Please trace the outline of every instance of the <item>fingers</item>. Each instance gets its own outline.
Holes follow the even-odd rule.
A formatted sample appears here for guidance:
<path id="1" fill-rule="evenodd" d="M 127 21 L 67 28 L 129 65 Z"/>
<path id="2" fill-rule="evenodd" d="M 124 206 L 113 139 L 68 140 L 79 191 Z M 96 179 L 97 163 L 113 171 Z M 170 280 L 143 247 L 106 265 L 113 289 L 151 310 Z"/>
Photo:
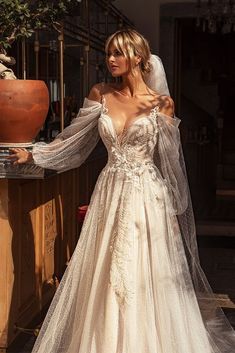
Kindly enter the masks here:
<path id="1" fill-rule="evenodd" d="M 17 148 L 10 148 L 9 150 L 10 154 L 7 158 L 7 159 L 14 160 L 17 158 L 18 158 L 18 153 L 19 149 Z"/>
<path id="2" fill-rule="evenodd" d="M 27 149 L 23 148 L 9 148 L 10 153 L 14 153 L 21 152 L 22 151 L 27 152 Z"/>
<path id="3" fill-rule="evenodd" d="M 8 159 L 14 164 L 12 165 L 22 164 L 27 162 L 29 153 L 26 149 L 20 148 L 10 148 L 9 151 L 10 151 L 10 155 L 6 158 Z"/>
<path id="4" fill-rule="evenodd" d="M 10 155 L 6 158 L 8 159 L 12 159 L 16 158 L 17 154 L 17 149 L 15 148 L 11 148 L 9 149 Z"/>

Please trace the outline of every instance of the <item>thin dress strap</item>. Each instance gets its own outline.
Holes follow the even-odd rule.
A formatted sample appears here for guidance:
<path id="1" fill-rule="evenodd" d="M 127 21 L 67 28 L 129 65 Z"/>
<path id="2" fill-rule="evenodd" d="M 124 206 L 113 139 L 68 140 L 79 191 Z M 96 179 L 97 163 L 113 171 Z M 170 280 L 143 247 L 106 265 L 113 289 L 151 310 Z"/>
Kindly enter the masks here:
<path id="1" fill-rule="evenodd" d="M 160 107 L 159 104 L 157 104 L 151 109 L 150 114 L 151 115 L 156 118 L 159 111 L 160 111 Z"/>
<path id="2" fill-rule="evenodd" d="M 101 97 L 102 111 L 104 114 L 108 113 L 108 108 L 106 106 L 106 101 L 104 93 L 104 90 L 105 82 L 102 82 L 101 84 L 100 93 Z"/>
<path id="3" fill-rule="evenodd" d="M 108 108 L 106 106 L 106 99 L 103 93 L 101 96 L 102 108 L 102 112 L 105 114 L 109 113 L 108 112 Z"/>

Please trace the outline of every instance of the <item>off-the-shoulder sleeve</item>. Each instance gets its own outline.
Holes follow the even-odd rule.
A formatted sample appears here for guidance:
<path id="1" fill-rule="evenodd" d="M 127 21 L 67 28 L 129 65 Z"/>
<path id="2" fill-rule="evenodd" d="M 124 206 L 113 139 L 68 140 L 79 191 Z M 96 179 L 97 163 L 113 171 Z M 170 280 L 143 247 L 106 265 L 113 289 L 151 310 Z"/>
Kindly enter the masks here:
<path id="1" fill-rule="evenodd" d="M 170 192 L 171 200 L 170 204 L 172 213 L 177 214 L 182 214 L 187 209 L 188 203 L 188 185 L 182 149 L 179 128 L 180 119 L 170 117 L 161 113 L 158 116 L 158 130 L 159 138 L 155 150 L 154 158 L 156 166 L 157 166 L 166 182 Z"/>
<path id="2" fill-rule="evenodd" d="M 101 103 L 85 98 L 83 106 L 80 110 L 76 118 L 72 121 L 70 125 L 63 130 L 63 132 L 58 135 L 54 141 L 48 144 L 44 143 L 35 143 L 32 152 L 34 163 L 44 168 L 62 171 L 78 167 L 82 164 L 94 148 L 99 140 L 98 123 L 98 119 L 100 115 L 102 106 Z"/>

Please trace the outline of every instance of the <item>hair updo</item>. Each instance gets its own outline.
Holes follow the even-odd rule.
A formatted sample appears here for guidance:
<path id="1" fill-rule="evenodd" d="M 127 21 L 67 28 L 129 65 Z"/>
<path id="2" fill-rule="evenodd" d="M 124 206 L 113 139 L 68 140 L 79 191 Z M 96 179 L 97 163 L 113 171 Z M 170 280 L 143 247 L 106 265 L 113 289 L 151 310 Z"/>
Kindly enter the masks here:
<path id="1" fill-rule="evenodd" d="M 148 41 L 144 38 L 145 37 L 133 29 L 122 29 L 117 31 L 108 38 L 105 45 L 105 50 L 106 54 L 108 53 L 111 45 L 118 49 L 125 57 L 129 59 L 130 64 L 132 72 L 135 66 L 135 56 L 139 56 L 141 58 L 140 65 L 139 63 L 142 76 L 144 76 L 151 71 L 151 66 L 149 61 L 150 59 L 150 54 L 151 54 L 149 45 Z"/>

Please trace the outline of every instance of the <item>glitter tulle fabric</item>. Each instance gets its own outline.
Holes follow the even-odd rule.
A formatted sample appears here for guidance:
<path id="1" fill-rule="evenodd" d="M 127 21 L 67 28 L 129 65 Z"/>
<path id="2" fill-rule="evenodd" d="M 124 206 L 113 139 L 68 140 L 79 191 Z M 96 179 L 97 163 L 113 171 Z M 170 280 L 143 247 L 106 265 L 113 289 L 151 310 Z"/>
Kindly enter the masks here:
<path id="1" fill-rule="evenodd" d="M 84 105 L 75 121 L 51 145 L 37 144 L 33 150 L 34 162 L 44 167 L 64 170 L 80 165 L 95 146 L 100 135 L 108 151 L 108 162 L 99 177 L 94 190 L 78 243 L 50 307 L 32 352 L 37 353 L 231 353 L 235 351 L 235 334 L 222 311 L 217 304 L 210 287 L 200 266 L 197 250 L 193 216 L 181 149 L 178 126 L 180 121 L 164 115 L 155 108 L 146 116 L 137 118 L 121 135 L 117 135 L 113 122 L 103 104 L 86 99 Z"/>

